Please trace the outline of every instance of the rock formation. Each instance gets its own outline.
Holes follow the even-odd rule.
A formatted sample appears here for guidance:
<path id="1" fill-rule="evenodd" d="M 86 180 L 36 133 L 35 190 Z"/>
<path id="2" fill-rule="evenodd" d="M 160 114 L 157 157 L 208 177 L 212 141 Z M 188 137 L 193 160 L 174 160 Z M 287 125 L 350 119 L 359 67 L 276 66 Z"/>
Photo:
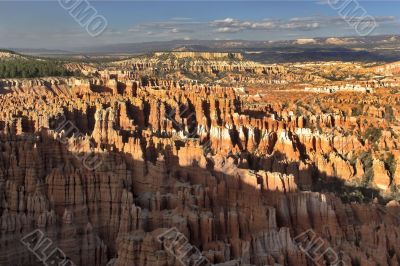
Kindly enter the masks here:
<path id="1" fill-rule="evenodd" d="M 399 265 L 400 255 L 399 203 L 394 199 L 386 204 L 380 196 L 395 189 L 398 182 L 398 148 L 397 129 L 390 124 L 399 112 L 394 103 L 400 102 L 398 95 L 362 95 L 363 108 L 356 109 L 359 95 L 298 95 L 294 92 L 275 91 L 273 95 L 243 94 L 240 88 L 150 77 L 133 79 L 135 73 L 107 70 L 98 77 L 62 79 L 1 80 L 0 105 L 0 265 L 40 265 L 34 249 L 28 249 L 20 240 L 37 228 L 76 265 L 194 265 L 199 262 L 226 265 L 313 265 L 313 260 L 323 265 Z M 279 66 L 268 69 L 256 66 L 253 70 L 278 81 L 284 68 Z M 356 182 L 368 184 L 372 194 L 360 195 Z M 305 250 L 303 244 L 316 239 L 320 244 L 319 249 Z M 152 62 L 130 63 L 139 68 L 152 68 Z M 214 71 L 211 63 L 204 71 Z M 247 69 L 249 62 L 237 67 Z M 210 62 L 222 56 L 213 55 Z M 192 62 L 192 69 L 201 67 Z M 374 129 L 379 121 L 382 128 Z"/>

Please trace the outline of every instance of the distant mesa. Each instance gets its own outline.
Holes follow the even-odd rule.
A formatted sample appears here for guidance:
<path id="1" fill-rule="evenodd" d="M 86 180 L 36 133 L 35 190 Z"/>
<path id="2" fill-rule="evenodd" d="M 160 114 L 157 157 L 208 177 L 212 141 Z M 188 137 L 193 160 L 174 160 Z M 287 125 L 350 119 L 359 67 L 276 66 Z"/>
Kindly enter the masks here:
<path id="1" fill-rule="evenodd" d="M 13 51 L 7 50 L 0 50 L 0 59 L 6 59 L 15 58 L 19 58 L 22 56 Z"/>
<path id="2" fill-rule="evenodd" d="M 172 55 L 178 59 L 185 58 L 200 58 L 213 60 L 218 59 L 235 59 L 242 60 L 243 58 L 242 54 L 240 53 L 234 53 L 214 52 L 191 52 L 179 51 L 176 51 L 172 52 L 157 52 L 153 54 L 158 57 L 165 55 Z"/>
<path id="3" fill-rule="evenodd" d="M 315 44 L 318 42 L 314 39 L 297 39 L 295 42 L 295 44 L 301 44 L 299 45 L 308 44 Z"/>

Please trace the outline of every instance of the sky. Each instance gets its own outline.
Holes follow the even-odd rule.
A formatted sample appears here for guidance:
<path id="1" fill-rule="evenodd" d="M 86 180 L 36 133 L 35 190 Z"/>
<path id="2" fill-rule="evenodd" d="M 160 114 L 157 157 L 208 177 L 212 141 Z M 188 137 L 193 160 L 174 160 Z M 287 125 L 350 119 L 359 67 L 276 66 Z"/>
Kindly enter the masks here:
<path id="1" fill-rule="evenodd" d="M 0 48 L 39 48 L 73 50 L 77 48 L 122 43 L 148 42 L 184 39 L 197 40 L 281 40 L 326 37 L 357 36 L 358 32 L 334 9 L 326 2 L 335 0 L 317 0 L 276 1 L 268 0 L 248 1 L 234 0 L 212 1 L 190 0 L 171 1 L 167 0 L 157 1 L 153 0 L 141 1 L 136 0 L 114 1 L 90 1 L 89 3 L 98 16 L 97 24 L 93 22 L 92 29 L 88 30 L 86 22 L 90 22 L 91 17 L 81 21 L 82 27 L 75 16 L 71 15 L 68 8 L 64 8 L 69 0 L 26 1 L 16 0 L 11 1 L 0 0 Z M 400 1 L 384 1 L 358 0 L 359 6 L 365 10 L 365 14 L 372 17 L 376 23 L 376 27 L 370 35 L 395 34 L 400 34 Z M 347 8 L 352 9 L 352 5 Z"/>

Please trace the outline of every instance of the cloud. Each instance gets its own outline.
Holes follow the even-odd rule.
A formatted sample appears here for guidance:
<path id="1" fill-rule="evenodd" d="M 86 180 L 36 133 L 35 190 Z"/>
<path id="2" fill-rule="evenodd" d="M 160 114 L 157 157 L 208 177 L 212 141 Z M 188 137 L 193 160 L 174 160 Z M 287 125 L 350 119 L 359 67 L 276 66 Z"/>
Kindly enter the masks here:
<path id="1" fill-rule="evenodd" d="M 302 31 L 316 29 L 320 27 L 320 23 L 311 19 L 295 18 L 288 20 L 278 20 L 266 19 L 259 21 L 254 21 L 240 20 L 232 18 L 226 18 L 221 20 L 215 20 L 210 22 L 211 26 L 216 28 L 215 31 L 222 33 L 234 33 L 241 32 L 247 30 L 304 30 Z"/>
<path id="2" fill-rule="evenodd" d="M 129 32 L 139 32 L 142 30 L 138 27 L 131 27 L 133 28 L 129 28 L 128 31 Z"/>
<path id="3" fill-rule="evenodd" d="M 218 28 L 214 31 L 221 33 L 234 33 L 242 31 L 242 29 L 241 28 L 227 27 L 221 27 L 219 28 Z"/>
<path id="4" fill-rule="evenodd" d="M 170 19 L 173 21 L 188 21 L 192 20 L 192 18 L 184 17 L 174 17 Z"/>
<path id="5" fill-rule="evenodd" d="M 198 26 L 202 24 L 206 25 L 206 23 L 199 22 L 193 21 L 189 18 L 172 18 L 176 20 L 172 20 L 159 22 L 147 22 L 138 24 L 128 29 L 128 32 L 133 33 L 145 33 L 150 31 L 154 33 L 154 35 L 161 34 L 174 34 L 193 33 Z"/>
<path id="6" fill-rule="evenodd" d="M 372 18 L 378 23 L 389 23 L 398 21 L 398 19 L 396 17 L 392 16 L 367 16 L 369 17 L 363 16 L 358 16 L 351 17 L 353 16 L 349 16 L 347 17 L 336 17 L 327 19 L 326 22 L 331 23 L 341 24 L 346 23 L 346 19 L 353 21 L 361 21 L 365 19 L 369 19 Z"/>
<path id="7" fill-rule="evenodd" d="M 341 17 L 295 17 L 287 20 L 267 19 L 255 21 L 253 20 L 241 20 L 229 17 L 224 19 L 214 20 L 210 22 L 210 26 L 214 28 L 214 32 L 221 33 L 237 33 L 245 31 L 263 30 L 264 31 L 295 31 L 299 32 L 304 31 L 311 31 L 324 28 L 327 29 L 335 27 L 349 28 L 346 20 Z M 374 17 L 375 21 L 380 25 L 397 22 L 397 18 L 393 16 L 383 16 L 381 17 Z M 364 17 L 353 17 L 352 21 L 362 20 Z"/>
<path id="8" fill-rule="evenodd" d="M 329 16 L 309 16 L 307 17 L 294 17 L 286 19 L 271 19 L 269 18 L 257 20 L 247 20 L 230 17 L 208 21 L 196 21 L 190 18 L 182 17 L 174 17 L 166 21 L 144 22 L 135 25 L 127 30 L 128 32 L 137 37 L 145 36 L 149 36 L 162 39 L 191 37 L 192 38 L 213 38 L 220 35 L 234 35 L 247 34 L 258 35 L 257 31 L 262 31 L 270 33 L 276 36 L 281 35 L 283 39 L 286 36 L 292 36 L 295 34 L 302 36 L 316 36 L 322 32 L 325 36 L 327 32 L 348 32 L 354 29 L 344 19 L 339 16 L 327 17 Z M 393 16 L 383 16 L 374 18 L 380 28 L 394 24 L 398 19 Z M 363 19 L 355 17 L 352 22 Z"/>
<path id="9" fill-rule="evenodd" d="M 375 21 L 378 23 L 384 23 L 395 22 L 399 20 L 394 16 L 376 16 L 378 17 L 374 17 Z"/>

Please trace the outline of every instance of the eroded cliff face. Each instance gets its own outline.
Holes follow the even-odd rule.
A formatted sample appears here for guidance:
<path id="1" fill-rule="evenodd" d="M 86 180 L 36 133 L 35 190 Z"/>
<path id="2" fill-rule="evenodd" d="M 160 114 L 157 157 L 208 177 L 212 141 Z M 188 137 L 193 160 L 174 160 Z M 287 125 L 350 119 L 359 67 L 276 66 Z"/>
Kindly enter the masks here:
<path id="1" fill-rule="evenodd" d="M 288 81 L 301 80 L 304 79 L 292 74 L 284 66 L 275 64 L 264 64 L 253 61 L 245 60 L 242 54 L 238 53 L 195 52 L 158 52 L 151 55 L 143 56 L 112 62 L 108 65 L 108 70 L 117 70 L 126 69 L 142 75 L 151 75 L 152 77 L 173 78 L 179 77 L 179 80 L 195 80 L 204 83 L 215 82 L 219 84 L 234 84 L 238 86 L 243 86 L 243 84 L 287 84 Z"/>
<path id="2" fill-rule="evenodd" d="M 36 229 L 40 229 L 77 265 L 176 265 L 180 265 L 181 257 L 167 248 L 158 238 L 173 228 L 184 235 L 192 246 L 200 250 L 211 264 L 226 263 L 249 265 L 312 265 L 315 257 L 320 265 L 340 263 L 344 265 L 398 265 L 400 253 L 399 204 L 393 201 L 384 206 L 377 202 L 363 203 L 346 203 L 332 193 L 310 192 L 317 180 L 352 180 L 362 177 L 367 167 L 361 159 L 350 161 L 349 152 L 368 150 L 368 144 L 351 135 L 313 130 L 317 125 L 325 129 L 339 126 L 350 128 L 358 122 L 347 115 L 294 115 L 274 104 L 253 106 L 254 101 L 239 96 L 236 89 L 159 80 L 154 82 L 114 80 L 101 80 L 38 82 L 8 82 L 7 89 L 0 89 L 0 214 L 0 265 L 40 265 L 40 260 L 18 240 Z M 384 190 L 398 180 L 389 173 L 378 157 L 372 163 L 376 185 Z M 313 254 L 323 254 L 313 257 L 298 244 L 310 231 L 322 245 L 319 250 L 312 249 Z M 382 145 L 397 145 L 397 141 L 387 137 Z M 337 261 L 324 252 L 330 248 L 338 256 Z M 366 110 L 381 115 L 379 111 Z"/>

